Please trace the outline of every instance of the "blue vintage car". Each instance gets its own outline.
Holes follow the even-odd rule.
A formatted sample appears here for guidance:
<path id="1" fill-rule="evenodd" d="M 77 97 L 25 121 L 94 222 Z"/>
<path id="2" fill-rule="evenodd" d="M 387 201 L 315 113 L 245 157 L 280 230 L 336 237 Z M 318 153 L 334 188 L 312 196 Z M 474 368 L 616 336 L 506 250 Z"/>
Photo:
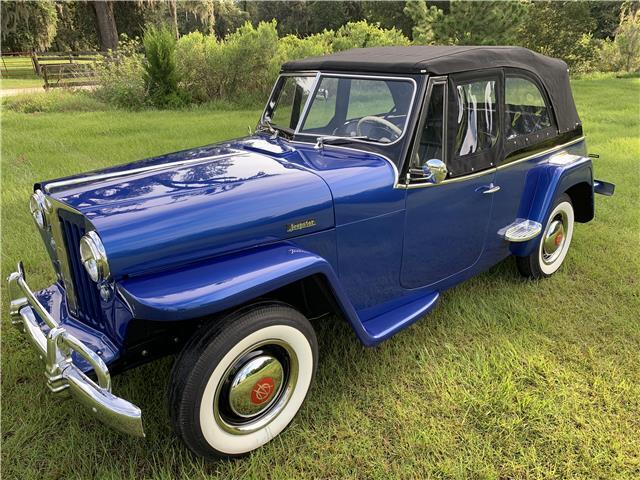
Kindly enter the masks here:
<path id="1" fill-rule="evenodd" d="M 348 322 L 363 345 L 374 346 L 426 315 L 436 305 L 441 292 L 513 255 L 522 274 L 535 279 L 549 276 L 561 267 L 573 238 L 575 222 L 588 222 L 594 218 L 594 193 L 612 195 L 614 185 L 593 179 L 592 165 L 570 89 L 566 63 L 521 48 L 416 46 L 362 49 L 285 63 L 253 136 L 157 157 L 100 171 L 37 183 L 29 206 L 58 279 L 53 285 L 36 293 L 29 288 L 22 265 L 9 277 L 12 321 L 25 332 L 44 361 L 50 391 L 69 392 L 101 421 L 121 431 L 143 436 L 141 409 L 111 392 L 110 374 L 177 352 L 167 401 L 174 429 L 192 451 L 206 458 L 243 456 L 273 439 L 292 421 L 308 393 L 319 359 L 312 321 L 332 312 Z"/>

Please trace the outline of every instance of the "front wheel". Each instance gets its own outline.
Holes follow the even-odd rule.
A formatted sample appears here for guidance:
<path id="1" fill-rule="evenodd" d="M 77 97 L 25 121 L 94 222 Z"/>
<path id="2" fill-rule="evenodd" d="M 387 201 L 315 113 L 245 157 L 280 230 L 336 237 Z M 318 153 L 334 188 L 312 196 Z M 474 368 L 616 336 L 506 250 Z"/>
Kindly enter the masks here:
<path id="1" fill-rule="evenodd" d="M 195 335 L 177 359 L 173 369 L 169 394 L 169 406 L 172 423 L 176 432 L 193 452 L 208 459 L 238 457 L 243 456 L 265 444 L 284 430 L 293 419 L 305 399 L 315 373 L 318 355 L 316 338 L 312 326 L 304 316 L 292 308 L 279 304 L 270 304 L 251 308 L 229 316 L 206 330 Z"/>
<path id="2" fill-rule="evenodd" d="M 549 277 L 559 269 L 566 257 L 572 238 L 574 226 L 574 212 L 570 197 L 563 193 L 557 200 L 546 224 L 537 247 L 528 257 L 516 257 L 516 261 L 519 271 L 523 276 L 536 279 Z"/>

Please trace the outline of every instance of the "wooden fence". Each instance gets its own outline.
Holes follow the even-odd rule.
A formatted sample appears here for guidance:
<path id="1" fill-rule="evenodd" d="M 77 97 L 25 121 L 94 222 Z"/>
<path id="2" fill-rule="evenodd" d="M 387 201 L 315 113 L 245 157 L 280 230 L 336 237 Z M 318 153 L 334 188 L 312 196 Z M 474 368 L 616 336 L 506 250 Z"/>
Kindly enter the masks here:
<path id="1" fill-rule="evenodd" d="M 100 52 L 90 51 L 79 51 L 62 53 L 58 52 L 36 53 L 19 52 L 3 53 L 0 71 L 2 78 L 43 78 L 44 88 L 72 87 L 97 84 L 97 80 L 93 64 L 99 59 Z"/>

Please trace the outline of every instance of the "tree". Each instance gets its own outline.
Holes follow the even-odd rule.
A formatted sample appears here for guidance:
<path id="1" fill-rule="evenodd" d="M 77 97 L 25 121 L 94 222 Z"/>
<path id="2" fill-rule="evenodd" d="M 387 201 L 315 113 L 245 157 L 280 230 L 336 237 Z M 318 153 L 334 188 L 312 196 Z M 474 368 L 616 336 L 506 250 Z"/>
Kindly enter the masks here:
<path id="1" fill-rule="evenodd" d="M 591 39 L 591 34 L 597 24 L 591 14 L 591 5 L 587 2 L 565 1 L 546 1 L 532 2 L 526 16 L 526 21 L 521 24 L 520 40 L 519 44 L 545 55 L 563 59 L 572 67 L 584 65 L 593 59 L 596 50 Z"/>
<path id="2" fill-rule="evenodd" d="M 93 1 L 92 3 L 96 16 L 98 30 L 99 34 L 101 50 L 116 50 L 118 43 L 118 34 L 115 19 L 112 1 Z"/>
<path id="3" fill-rule="evenodd" d="M 55 4 L 50 0 L 35 2 L 20 0 L 18 1 L 1 1 L 1 34 L 3 51 L 19 51 L 46 50 L 51 44 L 56 34 L 57 28 L 57 18 Z"/>
<path id="4" fill-rule="evenodd" d="M 493 1 L 481 2 L 451 1 L 448 12 L 435 5 L 429 6 L 423 1 L 407 1 L 404 13 L 414 21 L 413 38 L 416 43 L 429 44 L 476 45 L 507 45 L 515 43 L 523 17 L 527 9 L 527 5 L 522 2 L 507 2 Z"/>

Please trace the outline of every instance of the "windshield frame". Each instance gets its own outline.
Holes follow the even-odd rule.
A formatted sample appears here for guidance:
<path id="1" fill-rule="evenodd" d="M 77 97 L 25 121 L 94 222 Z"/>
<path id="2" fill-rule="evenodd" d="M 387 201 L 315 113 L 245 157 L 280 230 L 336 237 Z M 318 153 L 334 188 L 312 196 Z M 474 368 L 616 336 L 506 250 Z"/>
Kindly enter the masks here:
<path id="1" fill-rule="evenodd" d="M 312 143 L 317 139 L 323 137 L 328 137 L 343 138 L 349 142 L 358 143 L 362 143 L 385 147 L 394 145 L 403 140 L 407 133 L 414 110 L 418 87 L 416 80 L 408 76 L 395 76 L 371 74 L 339 73 L 315 71 L 301 71 L 297 72 L 289 72 L 281 73 L 276 80 L 264 109 L 259 123 L 262 124 L 266 121 L 268 111 L 272 102 L 275 101 L 274 96 L 278 92 L 277 87 L 283 81 L 283 77 L 311 77 L 315 75 L 314 81 L 310 91 L 310 94 L 306 100 L 297 123 L 295 130 L 274 124 L 274 126 L 286 132 L 292 133 L 296 141 L 305 142 L 304 138 L 310 138 L 311 140 L 305 143 Z M 382 142 L 371 139 L 360 139 L 346 136 L 334 135 L 323 135 L 301 132 L 300 130 L 307 118 L 312 102 L 315 98 L 320 84 L 323 77 L 334 78 L 345 78 L 379 80 L 400 81 L 412 83 L 412 93 L 401 135 L 391 142 Z"/>

